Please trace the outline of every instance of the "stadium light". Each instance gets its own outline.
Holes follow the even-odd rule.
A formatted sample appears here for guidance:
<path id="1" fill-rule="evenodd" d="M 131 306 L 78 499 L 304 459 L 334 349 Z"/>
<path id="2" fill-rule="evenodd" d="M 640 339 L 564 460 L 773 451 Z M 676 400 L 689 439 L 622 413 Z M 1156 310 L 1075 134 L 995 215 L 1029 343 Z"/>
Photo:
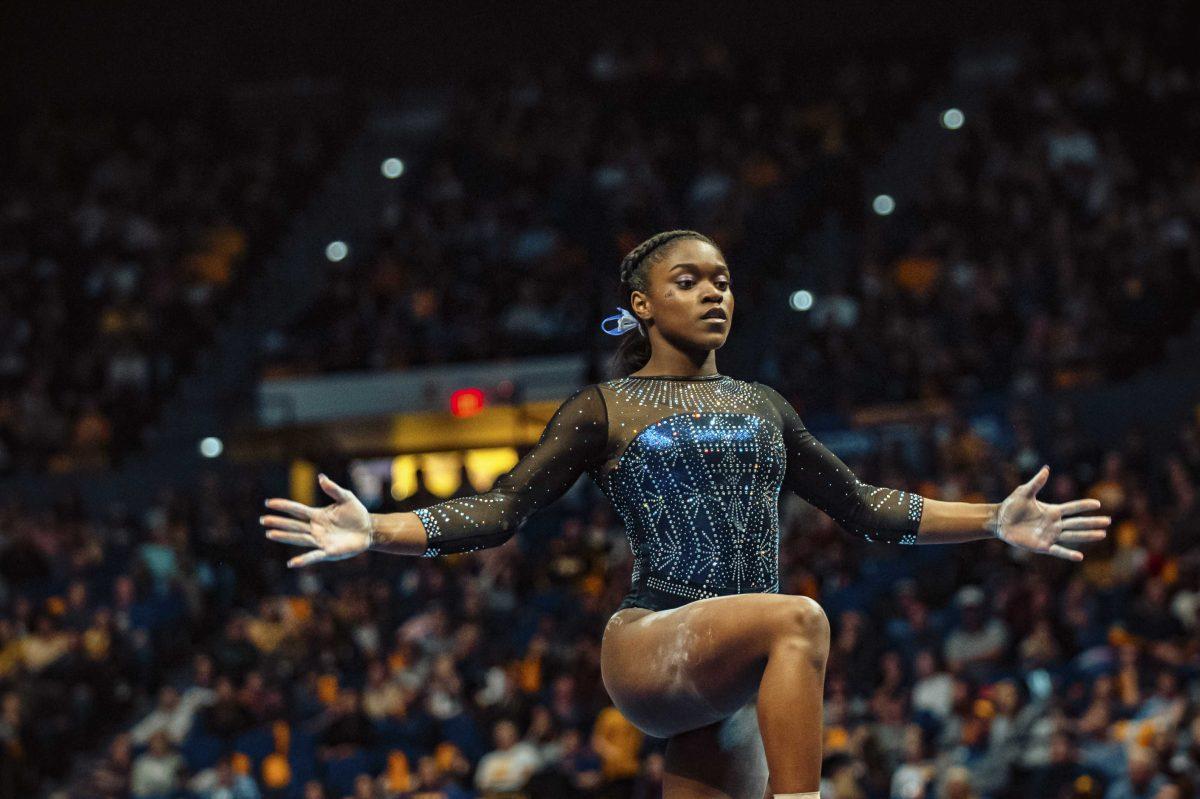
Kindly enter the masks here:
<path id="1" fill-rule="evenodd" d="M 386 158 L 382 163 L 381 168 L 382 175 L 389 179 L 395 179 L 399 177 L 403 174 L 405 166 L 402 160 L 394 157 Z"/>
<path id="2" fill-rule="evenodd" d="M 325 252 L 327 259 L 332 262 L 339 262 L 346 258 L 348 254 L 348 247 L 344 241 L 336 240 L 327 245 Z"/>
<path id="3" fill-rule="evenodd" d="M 893 198 L 887 194 L 880 194 L 873 199 L 872 208 L 877 215 L 884 216 L 890 215 L 895 209 L 896 204 Z"/>
<path id="4" fill-rule="evenodd" d="M 949 108 L 940 114 L 940 123 L 945 129 L 953 131 L 960 129 L 965 124 L 965 115 L 959 108 Z"/>
<path id="5" fill-rule="evenodd" d="M 202 456 L 208 458 L 216 458 L 223 452 L 223 443 L 219 438 L 213 437 L 206 437 L 199 442 L 199 451 Z"/>
<path id="6" fill-rule="evenodd" d="M 789 298 L 789 305 L 794 310 L 803 312 L 811 309 L 814 303 L 814 295 L 810 292 L 806 290 L 799 290 L 792 293 Z"/>

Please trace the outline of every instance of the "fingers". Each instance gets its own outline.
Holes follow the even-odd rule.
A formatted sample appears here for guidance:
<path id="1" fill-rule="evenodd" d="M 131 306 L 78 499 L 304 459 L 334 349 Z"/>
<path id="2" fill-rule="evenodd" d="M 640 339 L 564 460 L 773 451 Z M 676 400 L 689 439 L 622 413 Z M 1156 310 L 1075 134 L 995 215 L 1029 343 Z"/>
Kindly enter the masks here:
<path id="1" fill-rule="evenodd" d="M 266 506 L 274 510 L 285 512 L 302 519 L 312 519 L 319 509 L 309 507 L 295 501 L 279 498 L 272 498 L 265 501 Z"/>
<path id="2" fill-rule="evenodd" d="M 1057 505 L 1063 517 L 1064 516 L 1082 512 L 1098 510 L 1101 506 L 1101 502 L 1097 499 L 1081 499 Z"/>
<path id="3" fill-rule="evenodd" d="M 1107 527 L 1111 522 L 1111 517 L 1105 516 L 1099 516 L 1097 517 L 1074 517 L 1061 520 L 1060 525 L 1061 529 L 1065 530 L 1088 529 Z"/>
<path id="4" fill-rule="evenodd" d="M 316 547 L 320 546 L 311 535 L 283 532 L 275 530 L 270 530 L 266 535 L 267 538 L 282 543 L 300 546 Z"/>
<path id="5" fill-rule="evenodd" d="M 319 549 L 291 558 L 287 563 L 288 568 L 298 568 L 321 562 L 327 559 L 327 554 L 322 550 Z"/>
<path id="6" fill-rule="evenodd" d="M 307 522 L 284 517 L 267 515 L 260 517 L 260 522 L 264 527 L 295 532 L 303 533 L 311 535 L 311 525 Z"/>
<path id="7" fill-rule="evenodd" d="M 1048 465 L 1045 465 L 1022 487 L 1026 490 L 1027 496 L 1034 496 L 1046 484 L 1049 474 L 1049 469 Z"/>
<path id="8" fill-rule="evenodd" d="M 1050 547 L 1046 554 L 1067 560 L 1077 562 L 1084 559 L 1083 553 L 1057 544 Z"/>
<path id="9" fill-rule="evenodd" d="M 322 473 L 318 475 L 318 483 L 328 496 L 337 501 L 343 501 L 347 499 L 350 492 L 335 483 L 323 473 Z"/>
<path id="10" fill-rule="evenodd" d="M 1065 532 L 1060 534 L 1057 540 L 1063 543 L 1083 543 L 1103 540 L 1107 535 L 1107 531 L 1103 530 L 1086 530 L 1082 531 Z"/>

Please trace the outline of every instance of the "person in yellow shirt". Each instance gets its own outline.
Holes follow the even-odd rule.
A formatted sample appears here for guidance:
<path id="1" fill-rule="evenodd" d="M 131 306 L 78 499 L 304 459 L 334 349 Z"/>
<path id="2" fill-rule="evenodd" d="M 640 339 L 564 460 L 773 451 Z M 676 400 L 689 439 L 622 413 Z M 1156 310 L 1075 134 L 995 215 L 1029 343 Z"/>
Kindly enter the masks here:
<path id="1" fill-rule="evenodd" d="M 258 615 L 249 619 L 246 625 L 247 638 L 264 654 L 269 654 L 274 652 L 288 632 L 283 620 L 281 609 L 278 602 L 267 598 L 260 603 Z"/>
<path id="2" fill-rule="evenodd" d="M 603 775 L 607 783 L 632 783 L 639 770 L 639 754 L 645 735 L 613 706 L 605 707 L 598 715 L 592 733 L 592 747 L 601 758 Z"/>

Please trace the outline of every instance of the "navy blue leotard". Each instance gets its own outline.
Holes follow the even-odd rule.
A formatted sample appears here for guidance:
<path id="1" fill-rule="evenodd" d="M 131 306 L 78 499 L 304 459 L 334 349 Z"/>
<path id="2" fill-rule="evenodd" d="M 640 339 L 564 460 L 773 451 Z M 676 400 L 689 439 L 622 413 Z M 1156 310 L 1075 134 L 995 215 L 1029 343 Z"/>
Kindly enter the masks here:
<path id="1" fill-rule="evenodd" d="M 772 387 L 720 375 L 692 377 L 654 376 L 619 378 L 582 387 L 559 406 L 535 446 L 486 493 L 444 501 L 416 510 L 428 537 L 427 557 L 494 547 L 508 540 L 531 514 L 563 495 L 587 471 L 623 519 L 634 560 L 632 586 L 618 607 L 673 608 L 708 596 L 779 591 L 779 493 L 785 487 L 825 512 L 849 532 L 875 542 L 914 544 L 924 504 L 920 494 L 866 484 L 808 431 L 793 407 Z"/>

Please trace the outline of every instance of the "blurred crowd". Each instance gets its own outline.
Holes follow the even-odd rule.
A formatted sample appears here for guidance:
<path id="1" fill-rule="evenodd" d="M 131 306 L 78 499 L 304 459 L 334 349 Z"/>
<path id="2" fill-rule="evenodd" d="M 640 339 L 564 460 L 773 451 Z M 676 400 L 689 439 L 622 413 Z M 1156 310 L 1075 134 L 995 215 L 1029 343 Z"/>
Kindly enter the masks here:
<path id="1" fill-rule="evenodd" d="M 284 568 L 288 547 L 265 541 L 256 523 L 266 489 L 253 474 L 208 477 L 192 492 L 165 491 L 157 502 L 134 513 L 117 506 L 93 519 L 68 498 L 43 514 L 8 500 L 0 511 L 3 620 L 0 635 L 0 796 L 29 796 L 40 780 L 52 780 L 74 797 L 133 797 L 393 799 L 400 797 L 654 797 L 661 788 L 663 740 L 645 737 L 611 706 L 598 674 L 602 626 L 627 590 L 632 564 L 622 527 L 587 477 L 513 541 L 495 549 L 431 560 L 372 555 L 298 571 Z M 1064 426 L 1044 445 L 1023 437 L 1001 450 L 955 418 L 926 428 L 917 463 L 888 448 L 851 465 L 863 479 L 947 500 L 997 501 L 1029 474 L 1028 462 L 1052 464 L 1044 502 L 1096 496 L 1113 519 L 1112 533 L 1078 564 L 1025 552 L 994 541 L 942 547 L 882 547 L 845 535 L 830 519 L 789 494 L 784 501 L 783 591 L 816 597 L 831 619 L 833 638 L 826 679 L 824 797 L 831 799 L 1106 799 L 1191 797 L 1200 785 L 1200 545 L 1200 420 L 1180 425 L 1173 446 L 1150 457 L 1140 434 L 1104 449 L 1076 435 L 1063 411 Z M 64 758 L 63 751 L 86 752 L 108 738 L 102 755 Z M 1017 406 L 1011 424 L 1024 430 L 1028 411 Z"/>
<path id="2" fill-rule="evenodd" d="M 1189 148 L 1199 133 L 1200 60 L 1189 38 L 1196 11 L 1171 1 L 1154 14 L 1075 27 L 1028 43 L 1014 72 L 994 81 L 927 183 L 887 218 L 870 215 L 865 180 L 922 102 L 947 81 L 953 62 L 948 48 L 849 53 L 834 62 L 813 55 L 733 52 L 711 38 L 677 43 L 617 38 L 582 58 L 519 64 L 449 92 L 445 125 L 428 152 L 413 160 L 383 212 L 374 251 L 330 265 L 325 291 L 306 314 L 262 340 L 264 377 L 355 369 L 399 369 L 426 364 L 584 351 L 595 341 L 621 255 L 654 230 L 685 226 L 705 231 L 721 245 L 736 275 L 743 309 L 783 301 L 777 287 L 812 287 L 816 304 L 753 348 L 763 377 L 812 409 L 848 409 L 868 402 L 972 396 L 990 391 L 1030 392 L 1126 375 L 1161 358 L 1168 339 L 1191 323 L 1200 304 L 1200 181 Z M 10 146 L 16 168 L 0 185 L 0 471 L 112 463 L 140 444 L 159 405 L 218 322 L 253 251 L 265 252 L 335 147 L 326 123 L 236 125 L 218 108 L 196 107 L 128 119 L 95 112 L 45 113 L 17 129 Z"/>
<path id="3" fill-rule="evenodd" d="M 615 40 L 583 58 L 522 65 L 455 88 L 444 125 L 431 152 L 406 172 L 380 223 L 378 248 L 363 263 L 332 265 L 324 293 L 310 313 L 264 340 L 265 375 L 360 369 L 394 369 L 421 364 L 582 351 L 602 318 L 588 319 L 588 308 L 611 313 L 610 303 L 593 304 L 598 287 L 615 288 L 617 266 L 625 253 L 656 230 L 685 226 L 701 230 L 723 246 L 738 279 L 754 292 L 758 276 L 780 269 L 788 252 L 829 213 L 859 214 L 861 170 L 878 159 L 913 106 L 940 74 L 948 52 L 933 46 L 921 52 L 842 53 L 836 64 L 802 52 L 737 54 L 711 39 L 669 43 L 647 40 Z"/>
<path id="4" fill-rule="evenodd" d="M 1167 340 L 1190 324 L 1200 303 L 1200 181 L 1190 145 L 1200 136 L 1200 63 L 1190 37 L 1197 20 L 1194 6 L 1172 2 L 1151 13 L 1034 35 L 1016 63 L 996 59 L 995 76 L 942 161 L 926 167 L 932 177 L 888 218 L 870 214 L 864 177 L 931 89 L 946 82 L 950 59 L 942 52 L 862 59 L 849 52 L 836 66 L 796 63 L 802 56 L 732 54 L 722 47 L 608 46 L 583 59 L 515 70 L 460 90 L 432 155 L 406 175 L 381 224 L 378 251 L 360 264 L 331 266 L 325 293 L 311 314 L 264 340 L 267 376 L 581 351 L 598 335 L 595 297 L 615 286 L 616 265 L 626 251 L 654 230 L 688 226 L 709 233 L 726 252 L 742 309 L 784 299 L 765 295 L 773 278 L 815 291 L 813 309 L 758 343 L 759 370 L 788 396 L 804 396 L 805 408 L 846 410 L 865 403 L 926 398 L 967 398 L 991 391 L 1031 392 L 1125 376 L 1162 358 Z"/>
<path id="5" fill-rule="evenodd" d="M 17 470 L 41 472 L 114 465 L 140 444 L 160 405 L 229 309 L 229 301 L 245 278 L 247 262 L 264 256 L 318 174 L 331 163 L 334 131 L 318 117 L 254 122 L 234 112 L 226 101 L 196 101 L 183 107 L 161 106 L 152 111 L 81 108 L 38 111 L 1 135 L 8 166 L 0 180 L 0 475 Z"/>
<path id="6" fill-rule="evenodd" d="M 1193 151 L 1200 129 L 1200 59 L 1190 37 L 1197 24 L 1196 7 L 1177 4 L 1177 14 L 1155 14 L 1098 27 L 1048 31 L 1031 42 L 1016 74 L 998 83 L 959 133 L 966 143 L 937 165 L 927 188 L 900 219 L 872 219 L 863 228 L 858 263 L 832 291 L 825 310 L 814 309 L 812 328 L 783 341 L 780 380 L 826 393 L 809 401 L 842 404 L 927 397 L 969 397 L 986 391 L 1009 390 L 1026 393 L 1125 377 L 1163 358 L 1167 340 L 1187 327 L 1200 307 L 1200 174 Z"/>

